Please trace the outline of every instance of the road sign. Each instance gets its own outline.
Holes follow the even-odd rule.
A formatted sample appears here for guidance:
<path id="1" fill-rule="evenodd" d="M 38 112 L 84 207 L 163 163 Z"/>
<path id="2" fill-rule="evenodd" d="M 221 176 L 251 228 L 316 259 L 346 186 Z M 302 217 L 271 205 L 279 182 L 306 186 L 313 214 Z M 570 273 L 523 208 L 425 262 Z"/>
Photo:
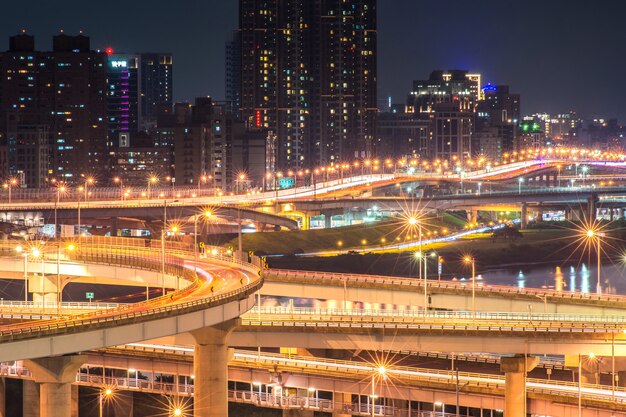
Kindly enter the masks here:
<path id="1" fill-rule="evenodd" d="M 86 299 L 92 300 L 93 298 L 94 300 L 94 293 L 92 292 L 86 292 Z"/>
<path id="2" fill-rule="evenodd" d="M 199 244 L 200 249 L 201 248 L 204 248 L 205 246 L 205 244 L 202 240 Z"/>

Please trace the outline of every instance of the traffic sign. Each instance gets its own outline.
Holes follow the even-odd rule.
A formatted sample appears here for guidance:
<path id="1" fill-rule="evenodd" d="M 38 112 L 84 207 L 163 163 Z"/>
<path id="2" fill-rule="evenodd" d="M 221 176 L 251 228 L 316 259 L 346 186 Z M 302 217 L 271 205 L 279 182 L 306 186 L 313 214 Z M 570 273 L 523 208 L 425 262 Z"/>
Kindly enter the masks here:
<path id="1" fill-rule="evenodd" d="M 86 292 L 86 299 L 92 300 L 93 298 L 94 300 L 94 293 L 92 292 Z"/>

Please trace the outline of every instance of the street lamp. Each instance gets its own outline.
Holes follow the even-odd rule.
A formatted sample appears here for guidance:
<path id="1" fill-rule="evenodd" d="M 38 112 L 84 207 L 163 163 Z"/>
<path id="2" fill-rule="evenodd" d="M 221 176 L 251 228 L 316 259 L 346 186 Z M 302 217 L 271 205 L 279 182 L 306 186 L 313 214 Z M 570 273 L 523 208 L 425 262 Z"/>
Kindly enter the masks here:
<path id="1" fill-rule="evenodd" d="M 374 417 L 375 415 L 375 401 L 376 397 L 375 392 L 376 378 L 383 380 L 386 376 L 387 368 L 383 365 L 379 365 L 381 366 L 376 367 L 371 377 L 371 416 Z"/>
<path id="2" fill-rule="evenodd" d="M 120 188 L 120 199 L 123 200 L 125 196 L 123 188 L 123 182 L 120 177 L 116 177 L 112 180 L 115 184 L 119 184 Z"/>
<path id="3" fill-rule="evenodd" d="M 24 300 L 26 304 L 28 301 L 28 252 L 23 250 L 25 249 L 20 245 L 18 245 L 15 249 L 18 254 L 24 257 L 24 270 L 23 268 L 24 275 L 24 287 L 25 295 Z"/>
<path id="4" fill-rule="evenodd" d="M 168 229 L 165 223 L 161 233 L 162 267 L 162 296 L 165 296 L 165 235 L 167 231 L 171 232 L 174 235 L 180 231 L 179 227 L 177 225 L 173 225 Z M 178 284 L 178 279 L 177 282 Z"/>
<path id="5" fill-rule="evenodd" d="M 85 195 L 85 201 L 89 200 L 88 199 L 88 186 L 90 185 L 94 185 L 95 181 L 94 178 L 90 177 L 89 177 L 85 179 L 85 185 L 84 189 Z"/>
<path id="6" fill-rule="evenodd" d="M 210 218 L 213 214 L 211 210 L 206 210 L 202 213 L 198 213 L 194 215 L 194 259 L 196 264 L 195 268 L 197 268 L 198 254 L 198 246 L 197 237 L 198 233 L 197 229 L 198 219 L 201 215 L 204 219 L 206 219 Z"/>
<path id="7" fill-rule="evenodd" d="M 475 307 L 475 261 L 474 257 L 466 256 L 464 258 L 464 262 L 467 264 L 471 264 L 472 272 L 472 319 L 475 319 L 476 312 Z"/>
<path id="8" fill-rule="evenodd" d="M 597 294 L 601 294 L 601 238 L 605 236 L 605 233 L 596 231 L 597 230 L 589 229 L 585 233 L 588 240 L 591 241 L 590 245 L 593 244 L 593 240 L 595 239 L 597 244 L 596 248 L 597 256 Z"/>
<path id="9" fill-rule="evenodd" d="M 57 214 L 58 210 L 58 206 L 60 202 L 60 197 L 62 192 L 65 192 L 65 186 L 58 184 L 56 188 L 56 199 L 54 209 L 54 238 L 57 242 L 57 305 L 57 309 L 60 315 L 62 300 L 61 282 L 60 275 L 60 245 L 59 240 L 57 236 L 58 222 L 58 218 Z"/>
<path id="10" fill-rule="evenodd" d="M 147 198 L 150 199 L 151 195 L 151 186 L 157 183 L 158 182 L 158 178 L 156 176 L 152 175 L 148 178 L 147 184 L 148 182 L 148 189 Z"/>
<path id="11" fill-rule="evenodd" d="M 8 189 L 8 202 L 10 205 L 11 201 L 11 192 L 12 188 L 18 184 L 18 183 L 17 179 L 13 178 L 12 178 L 3 184 L 3 188 Z"/>
<path id="12" fill-rule="evenodd" d="M 109 388 L 108 388 L 101 390 L 101 391 L 99 395 L 99 417 L 103 417 L 103 401 L 107 401 L 111 398 L 113 394 L 113 390 Z"/>

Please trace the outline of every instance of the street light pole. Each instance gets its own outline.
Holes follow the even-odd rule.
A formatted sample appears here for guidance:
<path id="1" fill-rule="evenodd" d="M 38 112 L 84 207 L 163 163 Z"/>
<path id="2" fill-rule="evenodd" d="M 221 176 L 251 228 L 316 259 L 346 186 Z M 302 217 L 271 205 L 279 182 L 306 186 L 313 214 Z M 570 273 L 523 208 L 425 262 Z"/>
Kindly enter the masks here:
<path id="1" fill-rule="evenodd" d="M 471 263 L 472 271 L 472 319 L 475 320 L 476 313 L 475 306 L 475 259 L 472 257 L 466 256 L 464 259 L 465 263 Z"/>
<path id="2" fill-rule="evenodd" d="M 597 237 L 597 294 L 601 294 L 602 293 L 601 282 L 601 245 L 600 247 L 601 242 L 600 240 L 603 233 L 599 233 Z"/>

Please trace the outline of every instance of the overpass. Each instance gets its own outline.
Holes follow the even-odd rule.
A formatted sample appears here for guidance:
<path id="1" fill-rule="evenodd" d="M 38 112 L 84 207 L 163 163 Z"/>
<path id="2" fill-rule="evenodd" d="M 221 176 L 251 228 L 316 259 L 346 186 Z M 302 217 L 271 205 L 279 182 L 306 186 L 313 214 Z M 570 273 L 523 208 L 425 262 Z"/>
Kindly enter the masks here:
<path id="1" fill-rule="evenodd" d="M 0 327 L 0 361 L 27 359 L 27 365 L 41 388 L 41 416 L 70 416 L 70 385 L 74 374 L 84 362 L 84 357 L 75 353 L 126 343 L 134 342 L 191 331 L 196 341 L 196 372 L 197 394 L 198 416 L 223 415 L 226 405 L 226 366 L 227 348 L 224 342 L 232 328 L 234 321 L 254 304 L 254 293 L 262 284 L 259 260 L 253 259 L 254 264 L 216 256 L 204 262 L 193 263 L 176 256 L 161 257 L 160 252 L 144 248 L 130 247 L 121 252 L 118 247 L 102 245 L 89 246 L 85 243 L 71 256 L 88 266 L 104 265 L 122 275 L 125 267 L 132 274 L 139 270 L 160 272 L 164 283 L 167 275 L 174 276 L 177 284 L 182 280 L 187 282 L 185 287 L 172 293 L 140 303 L 104 310 L 46 320 L 9 324 Z M 13 251 L 5 247 L 1 249 L 5 256 Z M 218 275 L 225 270 L 230 279 Z M 215 385 L 221 379 L 225 383 Z"/>
<path id="2" fill-rule="evenodd" d="M 412 315 L 394 310 L 357 315 L 355 311 L 296 314 L 292 311 L 244 315 L 243 327 L 227 339 L 237 323 L 230 321 L 225 325 L 216 324 L 242 315 L 254 302 L 253 294 L 263 282 L 257 276 L 258 266 L 236 263 L 233 258 L 212 257 L 198 264 L 185 260 L 190 254 L 168 257 L 168 275 L 192 277 L 193 284 L 166 297 L 135 305 L 53 320 L 18 324 L 0 328 L 0 360 L 33 358 L 28 363 L 45 388 L 44 394 L 67 399 L 70 381 L 66 378 L 86 360 L 79 356 L 50 356 L 151 339 L 171 339 L 195 346 L 197 363 L 204 357 L 203 368 L 194 370 L 197 390 L 208 390 L 210 378 L 217 374 L 225 384 L 226 374 L 219 365 L 226 362 L 228 343 L 237 346 L 280 346 L 285 344 L 285 328 L 290 331 L 289 344 L 297 346 L 342 349 L 401 350 L 409 347 L 413 350 L 493 351 L 492 340 L 497 335 L 501 341 L 496 349 L 504 352 L 534 354 L 552 350 L 561 353 L 592 351 L 604 356 L 612 349 L 619 354 L 626 354 L 621 336 L 624 325 L 619 320 L 603 317 L 588 328 L 586 323 L 591 316 L 565 322 L 562 316 L 521 315 L 516 318 L 501 316 L 467 316 L 468 312 L 438 316 L 433 312 Z M 354 291 L 346 295 L 346 300 L 382 296 L 377 302 L 413 305 L 424 299 L 424 292 L 414 280 L 397 280 L 387 277 L 357 279 L 348 276 L 312 277 L 320 282 L 313 284 L 305 274 L 292 283 L 289 296 L 298 296 L 293 288 L 319 286 L 327 297 Z M 74 259 L 95 269 L 98 264 L 145 269 L 154 272 L 161 270 L 156 252 L 150 248 L 132 247 L 124 249 L 94 245 L 91 249 L 87 242 Z M 527 304 L 532 295 L 547 311 L 549 295 L 565 305 L 567 297 L 544 292 L 541 299 L 535 294 L 510 291 L 508 297 L 503 288 L 473 289 L 487 300 L 491 298 L 521 298 Z M 573 295 L 573 303 L 589 306 L 606 315 L 619 312 L 622 301 L 618 296 Z M 469 302 L 471 290 L 466 284 L 454 284 L 447 289 L 443 283 L 428 284 L 433 300 L 456 298 L 456 308 Z M 212 394 L 206 394 L 196 401 L 208 400 L 209 405 L 199 408 L 197 416 L 222 415 L 226 394 L 220 387 L 212 386 Z M 59 405 L 44 403 L 44 412 L 58 412 Z M 275 282 L 281 284 L 280 273 L 272 272 Z M 224 280 L 213 279 L 221 271 L 225 271 Z M 51 274 L 45 263 L 41 270 Z M 16 261 L 13 266 L 19 271 L 20 262 Z M 315 296 L 315 292 L 307 291 L 307 297 Z M 222 309 L 213 316 L 212 308 Z M 51 372 L 55 373 L 55 379 L 48 379 Z M 12 249 L 6 248 L 4 254 L 12 253 Z M 272 293 L 279 290 L 270 288 L 266 292 Z"/>
<path id="3" fill-rule="evenodd" d="M 429 278 L 426 282 L 426 298 L 424 294 L 424 280 L 389 276 L 308 271 L 270 269 L 264 274 L 265 282 L 261 292 L 266 295 L 300 298 L 314 298 L 325 300 L 327 308 L 342 307 L 350 308 L 354 302 L 361 302 L 373 309 L 391 306 L 391 309 L 402 306 L 406 309 L 422 308 L 426 305 L 429 310 L 471 310 L 474 303 L 475 311 L 525 312 L 531 311 L 558 314 L 581 314 L 611 316 L 624 314 L 626 306 L 626 296 L 611 294 L 605 294 L 574 292 L 551 289 L 522 288 L 496 285 L 485 285 L 477 280 L 473 289 L 471 279 L 467 281 L 440 281 Z M 472 304 L 472 292 L 476 301 Z"/>
<path id="4" fill-rule="evenodd" d="M 464 407 L 495 410 L 504 408 L 505 377 L 498 374 L 455 371 L 401 366 L 391 363 L 385 365 L 384 375 L 380 375 L 379 365 L 362 361 L 341 360 L 240 350 L 231 351 L 229 362 L 230 400 L 245 402 L 262 407 L 332 412 L 339 416 L 349 411 L 351 415 L 371 415 L 372 405 L 370 396 L 373 391 L 378 397 L 374 406 L 375 415 L 408 416 L 424 411 L 420 408 L 422 403 L 454 404 L 457 400 L 454 393 L 458 384 L 463 386 L 457 403 Z M 134 344 L 90 353 L 86 364 L 76 375 L 76 384 L 99 387 L 106 386 L 118 391 L 147 392 L 166 395 L 189 396 L 194 395 L 193 360 L 193 348 L 178 346 L 164 346 L 148 344 Z M 543 378 L 527 378 L 526 383 L 529 394 L 529 412 L 563 416 L 565 411 L 574 412 L 578 395 L 578 383 L 558 380 L 548 381 Z M 585 407 L 582 416 L 597 416 L 594 407 L 601 407 L 611 412 L 626 411 L 626 392 L 624 388 L 585 383 L 581 385 L 580 397 Z M 11 366 L 3 365 L 0 369 L 0 374 L 23 378 L 31 377 L 29 370 L 16 364 Z M 157 380 L 154 375 L 157 370 L 159 374 L 171 377 L 172 381 Z M 319 391 L 332 393 L 332 398 L 318 398 Z M 296 395 L 284 394 L 288 389 L 298 389 Z M 103 377 L 105 367 L 108 371 L 108 377 Z M 129 402 L 121 400 L 127 407 Z"/>

